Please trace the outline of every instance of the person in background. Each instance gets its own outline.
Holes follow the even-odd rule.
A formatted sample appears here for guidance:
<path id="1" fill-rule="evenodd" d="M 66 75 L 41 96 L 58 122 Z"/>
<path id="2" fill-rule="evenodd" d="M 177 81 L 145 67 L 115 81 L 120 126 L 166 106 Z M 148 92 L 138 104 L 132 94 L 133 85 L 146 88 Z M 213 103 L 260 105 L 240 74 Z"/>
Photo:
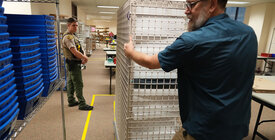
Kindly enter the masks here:
<path id="1" fill-rule="evenodd" d="M 79 110 L 92 110 L 94 106 L 91 106 L 87 105 L 85 100 L 83 96 L 83 84 L 81 68 L 81 64 L 85 64 L 89 61 L 83 50 L 78 39 L 75 34 L 77 30 L 78 26 L 78 22 L 77 19 L 73 18 L 69 18 L 67 21 L 67 25 L 68 29 L 67 30 L 64 34 L 62 40 L 62 44 L 64 55 L 66 59 L 67 79 L 67 88 L 68 106 L 71 107 L 79 105 Z M 74 96 L 74 91 L 78 100 L 77 102 Z"/>
<path id="2" fill-rule="evenodd" d="M 172 44 L 153 56 L 138 52 L 134 48 L 132 38 L 124 46 L 125 55 L 140 65 L 152 69 L 161 68 L 167 72 L 177 69 L 178 79 L 178 93 L 180 113 L 182 124 L 182 128 L 174 135 L 173 140 L 240 140 L 248 135 L 249 125 L 251 113 L 251 105 L 252 87 L 254 79 L 254 73 L 256 64 L 257 50 L 258 45 L 256 36 L 252 28 L 240 22 L 230 19 L 228 15 L 224 13 L 227 2 L 227 0 L 186 0 L 185 5 L 186 9 L 185 13 L 188 19 L 188 31 L 179 36 Z"/>

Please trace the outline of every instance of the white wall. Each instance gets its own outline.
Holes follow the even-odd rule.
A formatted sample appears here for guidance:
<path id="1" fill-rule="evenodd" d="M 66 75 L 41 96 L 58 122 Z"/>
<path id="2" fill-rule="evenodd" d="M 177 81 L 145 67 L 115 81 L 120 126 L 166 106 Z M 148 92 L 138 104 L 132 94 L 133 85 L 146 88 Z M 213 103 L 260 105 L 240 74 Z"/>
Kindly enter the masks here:
<path id="1" fill-rule="evenodd" d="M 275 30 L 274 30 L 275 28 L 275 10 L 272 9 L 275 9 L 275 3 L 271 3 L 273 4 L 269 4 L 271 12 L 269 13 L 271 14 L 270 17 L 268 17 L 271 21 L 270 20 L 270 25 L 268 29 L 269 33 L 268 34 L 268 38 L 267 40 L 265 52 L 268 52 L 270 45 L 271 45 L 270 53 L 274 53 L 275 55 Z M 271 43 L 273 31 L 274 31 L 273 39 L 272 45 Z"/>
<path id="2" fill-rule="evenodd" d="M 2 7 L 4 7 L 5 8 L 4 13 L 7 14 L 25 14 L 30 15 L 31 13 L 31 4 L 27 2 L 8 2 L 4 1 L 2 5 Z"/>
<path id="3" fill-rule="evenodd" d="M 83 11 L 81 7 L 77 7 L 77 16 L 78 20 L 84 23 L 85 25 L 86 23 L 86 12 L 85 14 L 84 9 Z"/>

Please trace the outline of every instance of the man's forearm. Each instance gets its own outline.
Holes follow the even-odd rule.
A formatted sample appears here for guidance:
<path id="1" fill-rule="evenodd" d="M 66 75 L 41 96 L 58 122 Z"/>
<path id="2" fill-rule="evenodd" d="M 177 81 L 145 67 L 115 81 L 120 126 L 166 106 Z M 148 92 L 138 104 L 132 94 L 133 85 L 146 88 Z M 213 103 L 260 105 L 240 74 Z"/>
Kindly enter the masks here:
<path id="1" fill-rule="evenodd" d="M 156 54 L 152 56 L 150 56 L 144 53 L 139 52 L 134 50 L 131 55 L 130 58 L 138 64 L 147 68 L 151 69 L 155 69 L 160 68 L 159 62 L 158 61 L 157 54 Z"/>

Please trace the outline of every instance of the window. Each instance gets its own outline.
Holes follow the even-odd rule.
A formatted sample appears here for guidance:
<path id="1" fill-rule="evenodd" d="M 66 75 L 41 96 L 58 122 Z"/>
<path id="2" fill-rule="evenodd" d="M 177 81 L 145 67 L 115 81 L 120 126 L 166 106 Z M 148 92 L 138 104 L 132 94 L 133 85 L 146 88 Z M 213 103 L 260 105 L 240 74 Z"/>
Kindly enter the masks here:
<path id="1" fill-rule="evenodd" d="M 226 13 L 228 14 L 231 19 L 236 20 L 242 22 L 243 22 L 245 14 L 245 12 L 246 8 L 244 7 L 227 7 L 226 9 Z"/>

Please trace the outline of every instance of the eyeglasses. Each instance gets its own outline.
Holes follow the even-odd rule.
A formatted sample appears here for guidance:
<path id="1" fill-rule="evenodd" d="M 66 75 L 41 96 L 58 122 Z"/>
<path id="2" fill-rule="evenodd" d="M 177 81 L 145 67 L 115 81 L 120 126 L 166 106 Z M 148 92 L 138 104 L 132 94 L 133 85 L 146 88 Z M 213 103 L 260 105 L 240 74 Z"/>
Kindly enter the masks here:
<path id="1" fill-rule="evenodd" d="M 193 7 L 199 2 L 201 2 L 201 0 L 197 0 L 199 1 L 189 2 L 185 2 L 185 4 L 184 4 L 186 9 L 191 10 L 192 10 Z"/>

